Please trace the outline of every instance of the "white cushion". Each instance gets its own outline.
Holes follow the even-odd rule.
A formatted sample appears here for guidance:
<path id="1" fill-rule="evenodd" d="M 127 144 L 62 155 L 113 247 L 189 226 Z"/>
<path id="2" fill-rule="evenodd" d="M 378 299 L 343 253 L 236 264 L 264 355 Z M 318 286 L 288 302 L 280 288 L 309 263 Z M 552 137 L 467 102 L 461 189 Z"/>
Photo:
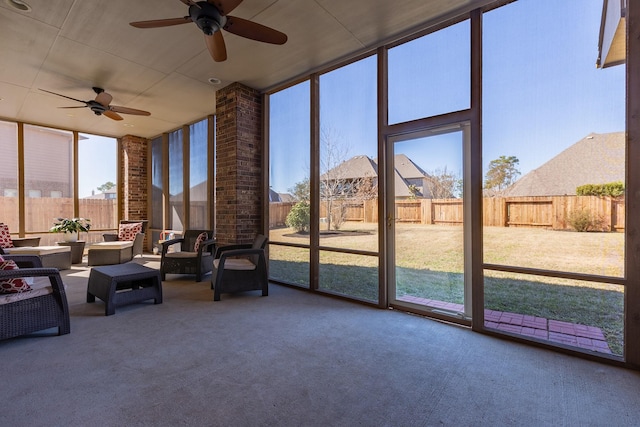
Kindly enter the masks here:
<path id="1" fill-rule="evenodd" d="M 71 246 L 38 246 L 36 247 L 21 247 L 5 248 L 4 251 L 9 254 L 16 255 L 45 255 L 49 254 L 71 252 Z"/>
<path id="2" fill-rule="evenodd" d="M 226 270 L 241 270 L 248 271 L 256 269 L 256 265 L 249 260 L 244 258 L 226 258 L 224 266 Z M 217 269 L 219 265 L 219 259 L 214 259 L 214 267 Z"/>
<path id="3" fill-rule="evenodd" d="M 0 294 L 0 305 L 11 303 L 17 301 L 23 300 L 53 293 L 53 288 L 51 287 L 49 279 L 46 277 L 37 277 L 33 279 L 33 283 L 30 283 L 31 289 L 30 291 L 20 293 L 4 294 Z"/>
<path id="4" fill-rule="evenodd" d="M 115 250 L 122 249 L 134 246 L 132 241 L 110 241 L 108 242 L 102 242 L 91 244 L 89 248 L 91 250 Z"/>

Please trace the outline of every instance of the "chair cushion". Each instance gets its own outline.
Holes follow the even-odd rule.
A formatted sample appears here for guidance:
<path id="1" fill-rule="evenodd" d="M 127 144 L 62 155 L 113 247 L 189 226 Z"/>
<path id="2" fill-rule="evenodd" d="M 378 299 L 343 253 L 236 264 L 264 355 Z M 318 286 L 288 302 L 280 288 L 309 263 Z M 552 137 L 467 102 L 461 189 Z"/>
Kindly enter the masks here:
<path id="1" fill-rule="evenodd" d="M 18 301 L 36 297 L 53 293 L 53 289 L 47 277 L 35 277 L 31 286 L 31 290 L 27 292 L 14 293 L 8 294 L 0 294 L 0 305 L 12 303 Z"/>
<path id="2" fill-rule="evenodd" d="M 256 265 L 249 260 L 245 258 L 226 258 L 224 266 L 226 270 L 239 270 L 248 271 L 256 269 Z M 220 259 L 214 259 L 214 266 L 216 269 L 218 268 Z"/>
<path id="3" fill-rule="evenodd" d="M 141 233 L 143 224 L 141 223 L 127 223 L 119 225 L 118 239 L 122 241 L 134 241 L 137 234 Z"/>
<path id="4" fill-rule="evenodd" d="M 194 252 L 197 252 L 200 246 L 203 242 L 207 240 L 208 236 L 209 235 L 205 232 L 203 232 L 199 234 L 195 241 L 194 246 Z"/>
<path id="5" fill-rule="evenodd" d="M 8 226 L 9 225 L 3 224 L 5 223 L 0 223 L 0 247 L 3 248 L 10 248 L 14 247 L 13 243 Z"/>
<path id="6" fill-rule="evenodd" d="M 4 252 L 14 255 L 36 255 L 40 256 L 58 253 L 71 252 L 71 246 L 37 246 L 35 247 L 13 247 Z"/>
<path id="7" fill-rule="evenodd" d="M 106 242 L 100 242 L 91 244 L 89 247 L 90 250 L 121 250 L 133 246 L 133 241 L 108 241 Z"/>
<path id="8" fill-rule="evenodd" d="M 9 294 L 26 292 L 31 290 L 31 288 L 23 278 L 13 278 L 13 279 L 0 280 L 0 294 Z M 0 255 L 0 270 L 17 270 L 19 269 L 15 261 L 11 260 L 5 260 Z"/>

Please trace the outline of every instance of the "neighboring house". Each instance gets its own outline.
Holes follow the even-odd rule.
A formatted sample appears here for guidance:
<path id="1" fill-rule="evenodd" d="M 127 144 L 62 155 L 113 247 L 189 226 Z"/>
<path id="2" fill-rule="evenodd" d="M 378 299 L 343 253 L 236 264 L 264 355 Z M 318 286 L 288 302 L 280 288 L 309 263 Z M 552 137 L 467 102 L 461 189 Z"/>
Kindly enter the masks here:
<path id="1" fill-rule="evenodd" d="M 294 196 L 290 194 L 286 193 L 277 193 L 280 199 L 280 202 L 288 203 L 295 202 L 296 200 Z"/>
<path id="2" fill-rule="evenodd" d="M 395 194 L 396 198 L 407 198 L 413 196 L 420 198 L 431 198 L 431 195 L 428 184 L 430 179 L 430 175 L 417 165 L 409 158 L 403 154 L 398 154 L 394 156 L 395 176 Z M 416 187 L 418 193 L 412 194 L 408 187 L 412 185 Z"/>
<path id="3" fill-rule="evenodd" d="M 67 198 L 72 197 L 73 182 L 71 178 L 71 173 L 73 165 L 72 136 L 70 132 L 55 129 L 25 126 L 24 130 L 25 146 L 25 155 L 24 166 L 26 179 L 25 184 L 25 196 L 29 198 Z M 0 169 L 0 197 L 18 197 L 18 181 L 17 144 L 3 144 L 2 159 L 15 159 L 11 161 L 5 161 Z M 0 140 L 12 141 L 17 139 L 17 128 L 14 124 L 3 122 L 0 126 Z M 55 146 L 54 150 L 44 148 Z"/>
<path id="4" fill-rule="evenodd" d="M 577 187 L 587 184 L 602 184 L 625 180 L 625 136 L 623 131 L 603 134 L 592 133 L 574 144 L 538 168 L 524 175 L 504 192 L 503 197 L 542 196 L 575 195 Z"/>
<path id="5" fill-rule="evenodd" d="M 91 196 L 84 197 L 84 199 L 92 199 L 115 200 L 117 197 L 117 190 L 114 186 L 114 188 L 104 191 L 105 192 L 95 194 L 93 191 Z"/>
<path id="6" fill-rule="evenodd" d="M 287 203 L 294 202 L 296 201 L 294 196 L 290 194 L 286 193 L 278 193 L 271 189 L 269 189 L 269 202 L 280 202 Z"/>
<path id="7" fill-rule="evenodd" d="M 404 154 L 399 154 L 395 156 L 394 185 L 396 198 L 404 198 L 415 197 L 422 198 L 431 196 L 428 187 L 429 175 Z M 372 179 L 372 183 L 377 186 L 377 174 L 378 168 L 377 161 L 366 156 L 362 155 L 357 155 L 343 162 L 320 177 L 321 181 L 330 180 L 339 180 L 351 183 L 368 178 Z M 417 191 L 412 193 L 410 189 L 411 185 L 415 186 Z"/>

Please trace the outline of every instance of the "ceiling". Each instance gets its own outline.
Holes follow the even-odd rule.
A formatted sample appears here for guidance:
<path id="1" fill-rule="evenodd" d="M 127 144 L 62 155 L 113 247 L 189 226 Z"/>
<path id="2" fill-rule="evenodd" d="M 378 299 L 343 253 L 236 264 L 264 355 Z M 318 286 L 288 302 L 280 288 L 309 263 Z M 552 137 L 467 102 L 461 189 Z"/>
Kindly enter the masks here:
<path id="1" fill-rule="evenodd" d="M 289 39 L 285 45 L 272 45 L 242 38 L 223 30 L 228 54 L 227 62 L 215 63 L 206 48 L 203 34 L 194 23 L 154 29 L 136 29 L 128 22 L 182 17 L 188 14 L 188 7 L 180 0 L 24 0 L 32 9 L 28 12 L 19 11 L 10 5 L 11 0 L 0 0 L 0 118 L 114 137 L 130 134 L 145 137 L 153 137 L 215 113 L 215 91 L 235 81 L 262 91 L 335 61 L 367 50 L 412 32 L 439 17 L 468 10 L 490 2 L 482 0 L 244 0 L 230 15 L 254 21 L 286 33 Z M 85 101 L 94 99 L 93 86 L 101 87 L 113 96 L 112 104 L 151 112 L 151 117 L 123 115 L 124 120 L 118 121 L 95 115 L 88 108 L 62 109 L 57 107 L 83 106 L 77 102 L 43 92 L 39 88 Z M 213 85 L 208 81 L 211 76 L 221 80 L 221 84 Z"/>

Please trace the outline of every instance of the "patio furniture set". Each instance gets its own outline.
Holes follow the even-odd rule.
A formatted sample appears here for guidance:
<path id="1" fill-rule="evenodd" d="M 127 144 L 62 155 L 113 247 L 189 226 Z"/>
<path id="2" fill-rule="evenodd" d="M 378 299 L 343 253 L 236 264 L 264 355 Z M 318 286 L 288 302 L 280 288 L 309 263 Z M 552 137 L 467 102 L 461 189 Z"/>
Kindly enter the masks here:
<path id="1" fill-rule="evenodd" d="M 212 272 L 211 288 L 214 292 L 214 301 L 220 301 L 220 294 L 260 290 L 263 297 L 268 295 L 267 269 L 265 251 L 268 241 L 265 236 L 257 235 L 253 244 L 220 246 L 216 248 L 212 230 L 187 230 L 182 237 L 163 241 L 160 270 L 129 262 L 119 262 L 127 257 L 128 251 L 122 256 L 122 249 L 117 250 L 117 256 L 105 249 L 89 247 L 89 256 L 94 249 L 93 261 L 98 263 L 110 260 L 119 261 L 111 265 L 92 266 L 87 285 L 86 302 L 93 303 L 97 297 L 105 303 L 105 316 L 114 315 L 116 307 L 151 300 L 156 304 L 163 303 L 162 282 L 168 274 L 192 274 L 199 283 L 205 273 Z M 0 254 L 0 265 L 0 340 L 11 338 L 51 328 L 57 328 L 57 335 L 70 334 L 69 311 L 65 289 L 58 266 L 45 267 L 44 262 L 51 263 L 52 257 L 44 250 L 40 252 L 34 249 L 32 253 L 20 253 Z M 57 264 L 68 269 L 67 258 L 70 264 L 71 246 L 56 246 L 66 255 L 65 262 Z M 180 245 L 180 251 L 169 251 L 171 245 Z M 31 240 L 31 248 L 37 248 L 39 241 Z M 134 244 L 127 246 L 133 252 Z"/>

